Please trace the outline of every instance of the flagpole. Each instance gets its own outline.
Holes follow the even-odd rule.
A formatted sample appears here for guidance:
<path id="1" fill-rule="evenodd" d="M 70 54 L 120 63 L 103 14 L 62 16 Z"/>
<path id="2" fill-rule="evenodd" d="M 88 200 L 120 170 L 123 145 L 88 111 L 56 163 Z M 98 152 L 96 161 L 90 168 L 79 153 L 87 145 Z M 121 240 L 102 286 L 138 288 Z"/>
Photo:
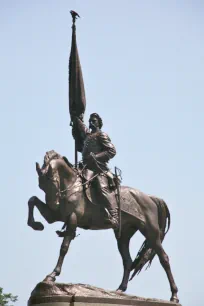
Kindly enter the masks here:
<path id="1" fill-rule="evenodd" d="M 79 167 L 78 166 L 78 156 L 77 145 L 77 141 L 75 138 L 75 150 L 74 148 L 75 152 L 75 159 L 74 157 L 75 161 L 75 168 Z M 75 23 L 76 19 L 76 15 L 71 11 L 70 11 L 72 18 L 72 31 L 75 31 L 76 29 Z"/>

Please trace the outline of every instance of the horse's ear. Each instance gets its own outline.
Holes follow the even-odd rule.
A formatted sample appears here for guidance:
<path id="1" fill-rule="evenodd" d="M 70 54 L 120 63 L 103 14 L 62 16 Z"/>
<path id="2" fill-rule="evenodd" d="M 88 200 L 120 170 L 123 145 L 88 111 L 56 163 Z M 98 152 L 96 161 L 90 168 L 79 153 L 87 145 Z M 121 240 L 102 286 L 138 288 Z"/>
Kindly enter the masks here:
<path id="1" fill-rule="evenodd" d="M 36 170 L 39 176 L 43 175 L 42 174 L 42 173 L 39 163 L 36 162 Z"/>

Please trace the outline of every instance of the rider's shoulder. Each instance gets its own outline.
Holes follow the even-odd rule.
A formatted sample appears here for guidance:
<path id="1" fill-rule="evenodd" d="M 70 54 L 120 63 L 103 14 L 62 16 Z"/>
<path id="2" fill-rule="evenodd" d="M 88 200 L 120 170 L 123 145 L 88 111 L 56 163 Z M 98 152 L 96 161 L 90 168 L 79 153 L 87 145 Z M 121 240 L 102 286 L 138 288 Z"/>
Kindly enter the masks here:
<path id="1" fill-rule="evenodd" d="M 102 139 L 110 139 L 110 138 L 107 133 L 106 133 L 102 131 L 99 132 L 99 137 Z"/>
<path id="2" fill-rule="evenodd" d="M 107 137 L 108 135 L 108 134 L 101 130 L 100 129 L 99 134 L 101 137 Z"/>

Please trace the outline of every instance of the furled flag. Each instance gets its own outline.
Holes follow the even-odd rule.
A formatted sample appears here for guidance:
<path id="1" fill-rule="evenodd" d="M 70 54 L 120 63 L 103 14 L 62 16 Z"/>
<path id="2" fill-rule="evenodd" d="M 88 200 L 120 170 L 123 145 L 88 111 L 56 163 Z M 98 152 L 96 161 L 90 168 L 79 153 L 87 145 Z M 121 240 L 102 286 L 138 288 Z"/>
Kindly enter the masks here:
<path id="1" fill-rule="evenodd" d="M 86 106 L 86 102 L 84 85 L 81 66 L 77 47 L 76 36 L 76 26 L 75 24 L 76 18 L 80 16 L 74 11 L 70 11 L 73 19 L 72 32 L 72 42 L 70 55 L 69 62 L 69 108 L 71 120 L 71 126 L 75 116 L 82 118 L 84 114 Z M 83 141 L 77 128 L 74 124 L 73 127 L 73 135 L 75 139 L 75 165 L 77 162 L 77 151 L 81 152 L 83 144 Z"/>

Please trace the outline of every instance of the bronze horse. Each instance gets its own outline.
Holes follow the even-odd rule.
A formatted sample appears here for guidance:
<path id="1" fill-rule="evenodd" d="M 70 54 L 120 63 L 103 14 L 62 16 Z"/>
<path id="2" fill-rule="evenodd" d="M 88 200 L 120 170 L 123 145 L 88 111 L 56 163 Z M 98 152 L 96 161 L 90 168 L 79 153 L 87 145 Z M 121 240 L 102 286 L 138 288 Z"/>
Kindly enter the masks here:
<path id="1" fill-rule="evenodd" d="M 95 230 L 106 229 L 110 229 L 111 225 L 106 220 L 106 212 L 102 205 L 93 205 L 85 195 L 82 180 L 78 172 L 67 159 L 54 151 L 46 152 L 42 169 L 36 162 L 36 167 L 39 177 L 39 186 L 45 193 L 45 203 L 35 196 L 31 197 L 28 202 L 29 211 L 28 218 L 28 225 L 35 230 L 43 230 L 45 226 L 40 222 L 35 222 L 33 213 L 35 205 L 48 223 L 52 223 L 58 221 L 64 222 L 64 232 L 57 232 L 63 239 L 57 264 L 52 273 L 47 276 L 44 281 L 55 282 L 56 276 L 60 275 L 64 258 L 68 250 L 71 240 L 75 238 L 76 228 L 90 229 Z M 170 214 L 167 205 L 162 199 L 147 195 L 133 188 L 121 186 L 121 208 L 122 212 L 121 235 L 119 239 L 115 231 L 117 242 L 119 251 L 123 260 L 124 272 L 122 281 L 118 289 L 120 291 L 125 291 L 129 280 L 130 272 L 133 271 L 132 279 L 143 267 L 147 263 L 151 264 L 156 253 L 158 255 L 160 262 L 166 273 L 169 281 L 172 294 L 170 300 L 174 302 L 179 302 L 177 294 L 178 290 L 173 277 L 169 263 L 169 259 L 162 246 L 162 242 L 170 226 Z M 132 261 L 129 250 L 129 244 L 131 237 L 135 234 L 138 229 L 146 239 L 136 257 L 134 261 Z M 127 201 L 133 207 L 137 207 L 138 214 L 133 215 L 124 210 L 123 207 L 127 206 Z M 167 231 L 166 231 L 167 220 L 168 222 Z"/>

